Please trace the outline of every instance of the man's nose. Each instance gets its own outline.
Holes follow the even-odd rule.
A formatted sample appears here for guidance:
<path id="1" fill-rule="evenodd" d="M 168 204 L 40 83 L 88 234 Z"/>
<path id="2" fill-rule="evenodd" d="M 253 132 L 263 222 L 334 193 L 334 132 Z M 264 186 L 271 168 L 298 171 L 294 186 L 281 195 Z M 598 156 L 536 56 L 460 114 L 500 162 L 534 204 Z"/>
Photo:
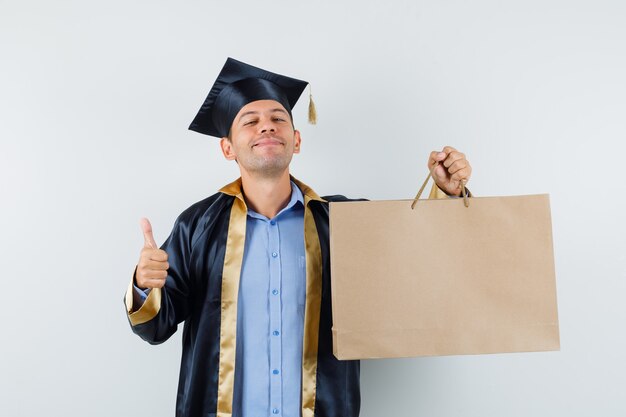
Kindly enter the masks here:
<path id="1" fill-rule="evenodd" d="M 276 127 L 274 122 L 270 119 L 266 119 L 262 120 L 260 125 L 261 133 L 274 132 Z"/>

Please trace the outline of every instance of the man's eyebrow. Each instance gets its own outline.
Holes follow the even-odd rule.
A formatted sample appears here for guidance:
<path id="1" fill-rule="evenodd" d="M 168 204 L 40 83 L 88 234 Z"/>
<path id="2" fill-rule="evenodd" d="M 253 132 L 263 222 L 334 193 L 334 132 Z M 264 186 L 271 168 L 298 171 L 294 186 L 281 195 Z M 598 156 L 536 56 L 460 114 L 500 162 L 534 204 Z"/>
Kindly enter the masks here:
<path id="1" fill-rule="evenodd" d="M 248 111 L 240 115 L 239 120 L 240 120 L 244 117 L 251 114 L 257 114 L 260 112 L 256 111 Z"/>
<path id="2" fill-rule="evenodd" d="M 253 114 L 259 114 L 259 111 L 247 111 L 240 115 L 239 120 L 243 119 L 246 116 Z M 270 112 L 280 112 L 285 114 L 288 115 L 287 111 L 281 108 L 273 108 L 275 109 L 271 109 Z"/>

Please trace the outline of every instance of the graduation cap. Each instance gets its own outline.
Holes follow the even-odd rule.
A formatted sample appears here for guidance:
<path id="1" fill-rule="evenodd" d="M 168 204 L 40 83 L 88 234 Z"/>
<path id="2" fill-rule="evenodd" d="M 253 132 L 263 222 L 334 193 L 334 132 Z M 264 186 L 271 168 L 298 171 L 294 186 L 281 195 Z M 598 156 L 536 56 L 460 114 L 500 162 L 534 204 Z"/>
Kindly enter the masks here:
<path id="1" fill-rule="evenodd" d="M 267 99 L 277 101 L 291 114 L 291 110 L 295 105 L 308 83 L 304 81 L 273 73 L 230 58 L 228 58 L 203 104 L 189 127 L 190 130 L 220 138 L 228 136 L 233 120 L 240 110 L 247 104 L 254 101 Z M 316 114 L 312 98 L 309 105 L 309 122 L 315 124 Z"/>

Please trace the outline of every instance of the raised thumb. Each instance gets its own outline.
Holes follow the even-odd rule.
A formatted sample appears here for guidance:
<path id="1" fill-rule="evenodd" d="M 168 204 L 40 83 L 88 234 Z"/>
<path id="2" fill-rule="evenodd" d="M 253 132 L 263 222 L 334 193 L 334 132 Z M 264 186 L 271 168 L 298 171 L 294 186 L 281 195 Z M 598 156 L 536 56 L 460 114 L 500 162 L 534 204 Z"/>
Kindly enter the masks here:
<path id="1" fill-rule="evenodd" d="M 144 237 L 144 247 L 155 249 L 157 249 L 157 245 L 155 241 L 153 236 L 152 227 L 150 221 L 146 218 L 140 218 L 140 224 Z"/>

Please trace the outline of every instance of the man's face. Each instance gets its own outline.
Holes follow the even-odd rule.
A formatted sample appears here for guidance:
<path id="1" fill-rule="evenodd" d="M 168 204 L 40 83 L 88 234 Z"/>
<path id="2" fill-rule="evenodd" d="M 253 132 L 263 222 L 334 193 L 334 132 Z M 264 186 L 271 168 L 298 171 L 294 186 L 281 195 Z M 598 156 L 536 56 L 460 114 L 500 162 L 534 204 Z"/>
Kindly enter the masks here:
<path id="1" fill-rule="evenodd" d="M 272 100 L 260 100 L 249 103 L 240 110 L 234 120 L 231 129 L 231 141 L 223 137 L 220 144 L 225 157 L 229 160 L 236 160 L 241 170 L 250 173 L 265 176 L 276 176 L 282 174 L 288 167 L 294 153 L 299 153 L 301 139 L 298 131 L 294 129 L 289 114 L 281 104 Z"/>

